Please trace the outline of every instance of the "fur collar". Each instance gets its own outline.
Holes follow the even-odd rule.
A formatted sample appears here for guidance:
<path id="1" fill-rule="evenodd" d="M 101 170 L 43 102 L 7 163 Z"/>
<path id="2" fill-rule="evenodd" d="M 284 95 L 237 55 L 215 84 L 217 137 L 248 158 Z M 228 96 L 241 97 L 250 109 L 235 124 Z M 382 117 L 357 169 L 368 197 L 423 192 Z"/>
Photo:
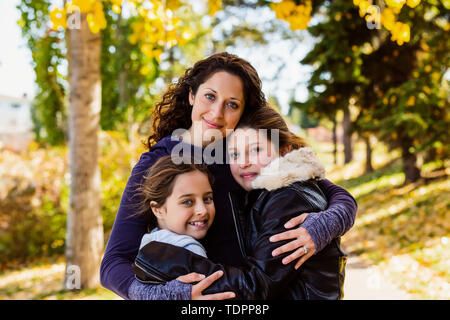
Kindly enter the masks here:
<path id="1" fill-rule="evenodd" d="M 270 191 L 284 187 L 285 187 L 295 182 L 304 181 L 311 179 L 324 179 L 325 175 L 325 169 L 310 147 L 305 147 L 291 151 L 284 156 L 277 158 L 271 162 L 266 167 L 262 169 L 260 174 L 252 183 L 252 187 L 256 189 L 266 189 Z"/>

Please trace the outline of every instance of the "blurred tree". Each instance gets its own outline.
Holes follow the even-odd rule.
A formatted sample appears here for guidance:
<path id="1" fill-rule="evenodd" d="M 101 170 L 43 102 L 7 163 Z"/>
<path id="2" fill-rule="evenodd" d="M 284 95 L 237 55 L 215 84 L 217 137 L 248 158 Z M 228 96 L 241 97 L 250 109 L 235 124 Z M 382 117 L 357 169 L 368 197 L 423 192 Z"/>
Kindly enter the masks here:
<path id="1" fill-rule="evenodd" d="M 348 125 L 348 106 L 352 104 L 359 109 L 359 115 L 353 127 L 368 144 L 371 132 L 376 134 L 378 138 L 392 147 L 401 149 L 406 183 L 416 181 L 420 176 L 420 170 L 417 165 L 416 156 L 419 151 L 433 150 L 427 154 L 436 157 L 448 156 L 448 134 L 444 133 L 448 127 L 449 85 L 443 74 L 448 71 L 450 46 L 449 41 L 449 23 L 450 5 L 449 1 L 380 1 L 381 8 L 373 6 L 367 1 L 354 1 L 355 7 L 345 1 L 315 1 L 311 13 L 317 16 L 319 22 L 308 28 L 309 32 L 320 40 L 314 48 L 300 63 L 311 64 L 315 69 L 309 82 L 309 98 L 307 102 L 294 104 L 312 115 L 328 118 L 334 122 L 337 109 L 343 111 Z M 284 17 L 295 15 L 294 4 L 283 0 Z M 367 143 L 367 170 L 371 170 L 371 148 Z"/>
<path id="2" fill-rule="evenodd" d="M 363 58 L 362 74 L 369 81 L 362 89 L 359 99 L 364 104 L 357 122 L 362 130 L 371 131 L 392 148 L 401 148 L 405 183 L 413 182 L 420 178 L 420 168 L 417 163 L 417 155 L 419 151 L 436 150 L 435 156 L 441 158 L 449 155 L 448 148 L 450 141 L 447 133 L 449 125 L 449 84 L 444 75 L 450 65 L 449 10 L 443 3 L 431 1 L 422 1 L 420 5 L 408 12 L 400 12 L 399 18 L 413 26 L 413 33 L 411 39 L 403 45 L 390 41 L 385 30 L 381 30 L 376 35 Z"/>
<path id="3" fill-rule="evenodd" d="M 26 40 L 32 54 L 34 72 L 36 76 L 37 92 L 33 102 L 32 110 L 32 117 L 36 139 L 41 142 L 46 141 L 53 145 L 62 144 L 66 138 L 67 112 L 66 108 L 67 102 L 65 98 L 66 92 L 65 78 L 61 73 L 61 66 L 65 58 L 65 48 L 61 44 L 64 39 L 60 35 L 50 31 L 47 26 L 50 4 L 50 0 L 38 0 L 34 1 L 22 0 L 17 7 L 21 15 L 18 23 L 22 31 L 22 35 Z"/>
<path id="4" fill-rule="evenodd" d="M 362 62 L 358 48 L 371 37 L 370 32 L 365 26 L 365 22 L 359 17 L 357 11 L 352 4 L 345 1 L 336 1 L 331 3 L 324 4 L 327 16 L 314 26 L 309 27 L 308 31 L 315 37 L 321 39 L 300 63 L 313 66 L 314 70 L 308 83 L 309 97 L 307 102 L 295 105 L 309 113 L 330 119 L 334 124 L 336 115 L 340 109 L 343 113 L 343 127 L 344 163 L 352 161 L 352 126 L 350 114 L 350 101 L 354 95 L 356 89 L 364 80 L 360 71 Z M 334 136 L 336 131 L 334 127 Z"/>

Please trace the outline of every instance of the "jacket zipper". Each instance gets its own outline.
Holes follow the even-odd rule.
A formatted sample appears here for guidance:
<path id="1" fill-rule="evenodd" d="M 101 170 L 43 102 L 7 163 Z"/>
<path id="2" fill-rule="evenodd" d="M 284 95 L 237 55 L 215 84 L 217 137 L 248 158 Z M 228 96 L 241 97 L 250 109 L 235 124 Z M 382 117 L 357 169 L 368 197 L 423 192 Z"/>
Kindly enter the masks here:
<path id="1" fill-rule="evenodd" d="M 237 219 L 234 207 L 234 203 L 232 199 L 231 193 L 228 193 L 228 196 L 231 204 L 232 214 L 234 222 L 234 224 L 238 240 L 239 247 L 242 255 L 243 255 L 244 259 L 246 256 L 245 249 L 243 245 L 243 242 L 242 237 L 240 233 L 239 223 L 237 220 Z"/>

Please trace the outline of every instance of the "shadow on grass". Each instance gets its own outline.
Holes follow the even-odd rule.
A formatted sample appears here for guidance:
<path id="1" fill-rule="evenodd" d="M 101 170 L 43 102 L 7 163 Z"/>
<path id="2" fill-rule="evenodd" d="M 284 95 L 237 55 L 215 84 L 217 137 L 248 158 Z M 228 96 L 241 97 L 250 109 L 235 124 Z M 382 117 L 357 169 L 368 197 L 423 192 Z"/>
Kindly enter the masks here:
<path id="1" fill-rule="evenodd" d="M 446 223 L 450 209 L 450 204 L 447 199 L 448 190 L 441 190 L 437 188 L 432 192 L 422 195 L 417 195 L 410 199 L 414 200 L 406 207 L 392 213 L 384 211 L 372 221 L 358 225 L 355 231 L 345 238 L 344 242 L 347 244 L 358 244 L 349 252 L 356 255 L 367 254 L 372 261 L 376 264 L 388 257 L 395 255 L 406 253 L 410 253 L 424 248 L 427 241 L 434 238 L 447 237 L 449 231 Z M 363 200 L 360 209 L 361 219 L 365 216 L 366 210 L 372 208 L 376 205 L 380 208 L 388 208 L 393 205 L 397 205 L 400 201 L 404 201 L 405 197 L 411 192 L 416 191 L 424 185 L 420 184 L 404 193 L 385 197 L 385 199 L 376 201 Z M 387 194 L 388 189 L 383 191 L 377 190 L 377 195 Z"/>
<path id="2" fill-rule="evenodd" d="M 343 188 L 350 189 L 358 186 L 362 184 L 368 183 L 386 176 L 404 172 L 402 171 L 401 159 L 395 159 L 380 167 L 373 171 L 374 172 L 367 173 L 357 177 L 343 180 L 336 181 L 335 183 L 343 187 Z"/>

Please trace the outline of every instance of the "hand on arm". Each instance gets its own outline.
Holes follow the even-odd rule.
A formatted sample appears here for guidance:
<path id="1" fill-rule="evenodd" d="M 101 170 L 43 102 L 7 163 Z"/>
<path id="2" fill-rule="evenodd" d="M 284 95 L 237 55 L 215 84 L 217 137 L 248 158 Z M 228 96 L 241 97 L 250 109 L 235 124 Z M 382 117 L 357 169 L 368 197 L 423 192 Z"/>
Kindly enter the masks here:
<path id="1" fill-rule="evenodd" d="M 205 275 L 199 274 L 194 272 L 183 276 L 178 276 L 177 280 L 184 283 L 190 283 L 199 282 L 192 286 L 191 295 L 191 300 L 220 300 L 231 299 L 235 297 L 235 293 L 230 291 L 203 295 L 203 291 L 209 287 L 218 279 L 223 276 L 223 271 L 220 270 L 213 273 L 206 278 Z"/>
<path id="2" fill-rule="evenodd" d="M 305 213 L 293 218 L 285 224 L 285 228 L 290 230 L 273 236 L 269 240 L 275 242 L 290 239 L 295 239 L 290 242 L 280 247 L 273 251 L 274 256 L 288 252 L 295 251 L 283 260 L 283 263 L 290 263 L 298 258 L 295 268 L 299 268 L 305 261 L 317 252 L 324 248 L 331 240 L 344 234 L 350 229 L 354 222 L 356 216 L 357 206 L 356 202 L 349 192 L 327 180 L 323 180 L 317 183 L 327 197 L 329 207 L 325 211 L 310 213 Z M 303 246 L 308 249 L 308 253 L 304 254 Z M 294 229 L 293 228 L 302 224 L 304 225 Z"/>
<path id="3" fill-rule="evenodd" d="M 287 252 L 294 251 L 294 252 L 282 260 L 282 264 L 287 264 L 297 259 L 299 259 L 295 265 L 295 269 L 297 269 L 309 258 L 316 252 L 316 250 L 314 242 L 306 229 L 299 227 L 299 228 L 291 230 L 273 236 L 268 239 L 272 242 L 276 242 L 291 239 L 296 239 L 272 251 L 273 257 Z M 309 213 L 305 213 L 291 219 L 285 224 L 285 228 L 292 228 L 301 224 L 307 217 Z"/>

